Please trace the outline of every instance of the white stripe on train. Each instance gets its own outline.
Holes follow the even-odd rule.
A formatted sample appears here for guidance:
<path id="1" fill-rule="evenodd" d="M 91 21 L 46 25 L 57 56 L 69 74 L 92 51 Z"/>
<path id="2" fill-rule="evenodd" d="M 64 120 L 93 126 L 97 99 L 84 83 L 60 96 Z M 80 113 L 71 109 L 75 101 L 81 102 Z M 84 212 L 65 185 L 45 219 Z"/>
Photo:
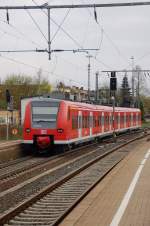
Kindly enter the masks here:
<path id="1" fill-rule="evenodd" d="M 55 139 L 54 144 L 69 144 L 75 142 L 75 143 L 79 143 L 83 141 L 84 141 L 84 142 L 96 137 L 104 137 L 108 135 L 110 135 L 114 132 L 112 131 L 108 131 L 110 132 L 104 132 L 96 134 L 91 136 L 87 136 L 79 138 L 69 139 L 71 140 L 56 140 Z M 132 127 L 120 129 L 115 130 L 116 132 L 120 132 L 127 131 L 129 129 L 134 129 L 139 128 L 139 126 L 135 126 L 133 127 Z M 23 140 L 22 143 L 27 144 L 33 144 L 33 140 Z"/>

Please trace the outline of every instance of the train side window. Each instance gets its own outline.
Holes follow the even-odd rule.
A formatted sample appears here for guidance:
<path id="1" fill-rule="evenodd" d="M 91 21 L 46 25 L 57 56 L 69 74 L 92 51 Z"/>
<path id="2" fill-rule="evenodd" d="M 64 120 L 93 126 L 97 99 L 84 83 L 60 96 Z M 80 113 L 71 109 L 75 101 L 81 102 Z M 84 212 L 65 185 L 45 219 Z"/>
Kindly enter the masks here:
<path id="1" fill-rule="evenodd" d="M 70 107 L 68 107 L 68 122 L 70 119 Z"/>
<path id="2" fill-rule="evenodd" d="M 78 128 L 82 128 L 82 116 L 80 116 L 82 115 L 78 116 Z"/>
<path id="3" fill-rule="evenodd" d="M 89 128 L 90 124 L 89 114 L 87 117 L 87 128 Z"/>
<path id="4" fill-rule="evenodd" d="M 94 116 L 94 127 L 97 127 L 97 118 L 98 117 Z"/>
<path id="5" fill-rule="evenodd" d="M 84 117 L 83 124 L 84 122 L 83 128 L 87 128 L 87 116 L 84 116 Z"/>
<path id="6" fill-rule="evenodd" d="M 89 116 L 89 122 L 91 129 L 93 126 L 93 116 Z"/>
<path id="7" fill-rule="evenodd" d="M 122 115 L 121 118 L 121 123 L 124 124 L 124 115 Z"/>
<path id="8" fill-rule="evenodd" d="M 99 121 L 99 126 L 101 126 L 101 119 L 102 121 L 101 116 L 100 114 L 98 119 Z"/>
<path id="9" fill-rule="evenodd" d="M 97 117 L 97 126 L 100 127 L 101 119 L 99 114 Z"/>
<path id="10" fill-rule="evenodd" d="M 118 115 L 116 115 L 115 118 L 116 124 L 118 124 Z"/>
<path id="11" fill-rule="evenodd" d="M 82 127 L 85 128 L 85 116 L 83 114 L 82 121 Z"/>
<path id="12" fill-rule="evenodd" d="M 75 129 L 75 118 L 73 114 L 72 117 L 72 129 Z"/>
<path id="13" fill-rule="evenodd" d="M 78 127 L 78 116 L 74 115 L 72 115 L 72 129 L 77 129 Z"/>
<path id="14" fill-rule="evenodd" d="M 126 118 L 126 122 L 128 123 L 129 122 L 129 118 L 127 113 Z"/>
<path id="15" fill-rule="evenodd" d="M 104 116 L 102 114 L 101 120 L 101 124 L 103 127 L 104 123 Z"/>
<path id="16" fill-rule="evenodd" d="M 114 115 L 110 114 L 110 125 L 114 124 L 113 123 L 113 116 Z"/>
<path id="17" fill-rule="evenodd" d="M 131 112 L 129 115 L 129 121 L 131 124 Z"/>
<path id="18" fill-rule="evenodd" d="M 95 126 L 95 116 L 93 116 L 93 129 Z"/>

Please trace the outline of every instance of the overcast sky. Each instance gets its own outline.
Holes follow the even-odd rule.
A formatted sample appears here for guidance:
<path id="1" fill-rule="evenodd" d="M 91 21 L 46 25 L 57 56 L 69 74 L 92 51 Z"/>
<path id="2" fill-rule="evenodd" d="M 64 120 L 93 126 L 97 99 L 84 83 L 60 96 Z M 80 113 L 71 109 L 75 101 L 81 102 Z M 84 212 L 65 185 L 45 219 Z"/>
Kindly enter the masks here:
<path id="1" fill-rule="evenodd" d="M 95 72 L 98 71 L 100 72 L 101 83 L 108 81 L 107 76 L 101 74 L 101 70 L 114 70 L 131 69 L 131 56 L 134 56 L 134 64 L 139 65 L 144 69 L 150 69 L 150 6 L 135 6 L 137 7 L 99 8 L 96 9 L 98 21 L 98 25 L 94 18 L 94 9 L 53 9 L 51 13 L 52 20 L 51 27 L 52 49 L 70 49 L 89 48 L 101 48 L 98 52 L 93 51 L 89 52 L 93 57 L 91 60 L 91 87 L 95 88 Z M 62 81 L 69 85 L 74 85 L 87 87 L 87 71 L 88 59 L 85 53 L 60 52 L 62 53 L 52 53 L 52 60 L 49 62 L 47 53 L 1 53 L 0 60 L 0 77 L 2 81 L 8 74 L 17 73 L 25 74 L 35 76 L 40 67 L 43 71 L 43 76 L 47 78 L 50 82 L 54 83 L 58 81 Z M 32 20 L 27 11 L 23 10 L 9 11 L 10 24 L 6 24 L 6 11 L 0 11 L 0 50 L 14 50 L 47 49 L 47 16 L 40 10 L 29 10 L 32 16 L 40 27 L 44 35 L 42 35 Z M 66 0 L 59 1 L 57 0 L 51 0 L 48 4 L 69 4 L 104 3 L 117 2 L 113 0 Z M 21 0 L 2 0 L 0 5 L 34 5 L 35 2 L 40 5 L 45 3 L 45 0 Z M 60 30 L 55 37 L 54 35 L 58 28 L 54 23 L 60 24 L 66 16 L 63 26 L 64 31 Z M 131 2 L 124 0 L 118 0 L 118 2 Z"/>

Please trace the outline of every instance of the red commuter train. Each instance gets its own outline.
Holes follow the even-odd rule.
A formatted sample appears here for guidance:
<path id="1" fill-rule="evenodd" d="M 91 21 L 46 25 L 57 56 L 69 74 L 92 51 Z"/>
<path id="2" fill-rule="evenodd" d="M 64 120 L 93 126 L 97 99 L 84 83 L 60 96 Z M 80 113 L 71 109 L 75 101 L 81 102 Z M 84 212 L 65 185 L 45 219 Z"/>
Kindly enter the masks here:
<path id="1" fill-rule="evenodd" d="M 113 121 L 113 109 L 112 107 L 82 103 L 68 101 L 64 100 L 60 100 L 48 98 L 41 98 L 37 99 L 32 99 L 26 104 L 25 111 L 23 126 L 23 142 L 25 146 L 30 145 L 36 147 L 41 151 L 47 149 L 51 150 L 54 146 L 58 145 L 63 147 L 67 145 L 73 145 L 81 143 L 106 136 L 111 135 L 114 131 L 118 133 L 123 132 L 130 129 L 131 130 L 141 127 L 141 113 L 139 109 L 129 108 L 115 107 L 114 118 L 114 124 Z"/>

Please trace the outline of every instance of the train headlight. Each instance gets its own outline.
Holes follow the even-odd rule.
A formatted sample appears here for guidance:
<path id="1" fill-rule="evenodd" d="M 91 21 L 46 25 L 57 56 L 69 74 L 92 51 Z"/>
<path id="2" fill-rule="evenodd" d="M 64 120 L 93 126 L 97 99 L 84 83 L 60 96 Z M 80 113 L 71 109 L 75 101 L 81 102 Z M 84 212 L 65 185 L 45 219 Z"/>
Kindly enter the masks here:
<path id="1" fill-rule="evenodd" d="M 30 128 L 26 128 L 25 131 L 26 133 L 30 133 L 31 132 Z"/>

